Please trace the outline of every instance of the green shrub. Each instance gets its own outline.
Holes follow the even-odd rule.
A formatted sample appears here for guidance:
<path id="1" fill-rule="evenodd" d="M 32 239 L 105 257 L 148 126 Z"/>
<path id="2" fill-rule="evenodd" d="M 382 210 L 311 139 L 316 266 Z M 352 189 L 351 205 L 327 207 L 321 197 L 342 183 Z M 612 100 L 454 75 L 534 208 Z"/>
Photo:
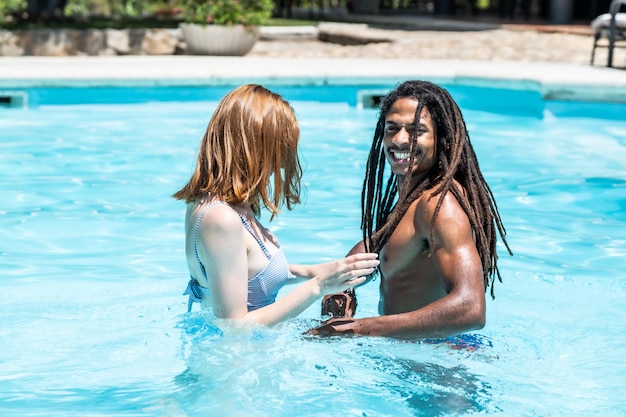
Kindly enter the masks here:
<path id="1" fill-rule="evenodd" d="M 8 16 L 14 13 L 19 12 L 25 11 L 27 7 L 27 3 L 26 0 L 0 0 L 0 23 L 7 21 Z"/>
<path id="2" fill-rule="evenodd" d="M 181 16 L 184 21 L 188 23 L 216 24 L 225 25 L 235 25 L 240 24 L 246 26 L 263 24 L 271 17 L 274 5 L 272 0 L 181 0 L 179 4 L 181 9 Z"/>

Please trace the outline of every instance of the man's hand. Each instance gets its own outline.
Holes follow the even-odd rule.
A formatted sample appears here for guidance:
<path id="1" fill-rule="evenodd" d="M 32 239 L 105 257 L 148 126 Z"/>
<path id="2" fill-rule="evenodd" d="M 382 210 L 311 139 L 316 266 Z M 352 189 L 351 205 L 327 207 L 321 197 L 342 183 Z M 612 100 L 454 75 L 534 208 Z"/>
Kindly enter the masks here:
<path id="1" fill-rule="evenodd" d="M 356 321 L 352 319 L 340 318 L 334 318 L 327 321 L 322 325 L 318 327 L 309 330 L 304 334 L 324 337 L 346 335 L 355 335 L 352 324 Z"/>

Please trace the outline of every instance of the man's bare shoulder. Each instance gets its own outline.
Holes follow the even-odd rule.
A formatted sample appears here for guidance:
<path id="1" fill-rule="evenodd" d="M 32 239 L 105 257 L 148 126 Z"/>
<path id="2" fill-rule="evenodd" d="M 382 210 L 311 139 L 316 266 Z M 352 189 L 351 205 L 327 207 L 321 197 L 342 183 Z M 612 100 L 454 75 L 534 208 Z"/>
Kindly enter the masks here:
<path id="1" fill-rule="evenodd" d="M 426 225 L 430 228 L 436 212 L 437 218 L 443 220 L 458 219 L 459 217 L 466 218 L 467 216 L 463 210 L 460 203 L 452 192 L 447 192 L 444 196 L 440 204 L 442 194 L 436 192 L 436 187 L 425 191 L 425 192 L 416 202 L 415 218 L 416 224 Z M 457 183 L 456 185 L 464 195 L 464 190 Z"/>

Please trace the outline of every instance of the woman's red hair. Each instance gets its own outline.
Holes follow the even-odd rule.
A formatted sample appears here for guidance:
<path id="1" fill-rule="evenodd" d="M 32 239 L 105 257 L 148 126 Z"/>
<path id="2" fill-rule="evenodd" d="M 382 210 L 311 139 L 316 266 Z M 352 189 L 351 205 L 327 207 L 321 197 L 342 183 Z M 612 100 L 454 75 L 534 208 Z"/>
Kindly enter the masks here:
<path id="1" fill-rule="evenodd" d="M 275 216 L 284 203 L 288 209 L 300 202 L 300 183 L 302 171 L 298 156 L 299 127 L 292 107 L 279 95 L 259 85 L 248 84 L 231 91 L 221 100 L 210 121 L 202 139 L 194 172 L 186 185 L 172 196 L 177 199 L 191 202 L 208 193 L 219 200 L 236 205 L 250 205 L 258 217 L 262 204 Z"/>

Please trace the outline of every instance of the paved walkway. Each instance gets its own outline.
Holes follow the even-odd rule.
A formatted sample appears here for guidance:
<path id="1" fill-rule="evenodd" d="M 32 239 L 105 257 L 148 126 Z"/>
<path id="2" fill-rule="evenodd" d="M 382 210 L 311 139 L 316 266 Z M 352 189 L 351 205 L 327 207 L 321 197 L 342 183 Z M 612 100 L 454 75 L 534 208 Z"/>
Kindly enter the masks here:
<path id="1" fill-rule="evenodd" d="M 589 64 L 593 42 L 592 36 L 564 33 L 548 33 L 529 30 L 514 30 L 503 28 L 483 31 L 459 32 L 415 31 L 397 30 L 369 29 L 368 32 L 391 40 L 391 42 L 370 43 L 365 45 L 340 45 L 318 41 L 259 41 L 248 56 L 253 57 L 328 58 L 367 58 L 464 59 L 494 61 L 551 62 Z M 598 48 L 595 61 L 597 65 L 606 65 L 606 48 Z M 626 65 L 626 52 L 621 58 L 621 63 Z M 620 57 L 616 55 L 616 64 L 620 64 Z"/>
<path id="2" fill-rule="evenodd" d="M 391 42 L 370 43 L 362 45 L 341 45 L 314 40 L 306 41 L 259 41 L 248 56 L 255 57 L 326 58 L 461 59 L 495 61 L 549 62 L 589 64 L 593 43 L 593 35 L 589 25 L 555 25 L 532 23 L 513 23 L 497 21 L 472 21 L 436 19 L 426 17 L 378 16 L 352 16 L 352 19 L 370 24 L 347 23 L 337 24 L 320 23 L 320 27 L 330 31 L 351 33 L 376 38 L 387 39 Z M 597 48 L 595 61 L 596 65 L 607 65 L 607 48 Z M 626 67 L 626 51 L 616 51 L 615 64 Z"/>

